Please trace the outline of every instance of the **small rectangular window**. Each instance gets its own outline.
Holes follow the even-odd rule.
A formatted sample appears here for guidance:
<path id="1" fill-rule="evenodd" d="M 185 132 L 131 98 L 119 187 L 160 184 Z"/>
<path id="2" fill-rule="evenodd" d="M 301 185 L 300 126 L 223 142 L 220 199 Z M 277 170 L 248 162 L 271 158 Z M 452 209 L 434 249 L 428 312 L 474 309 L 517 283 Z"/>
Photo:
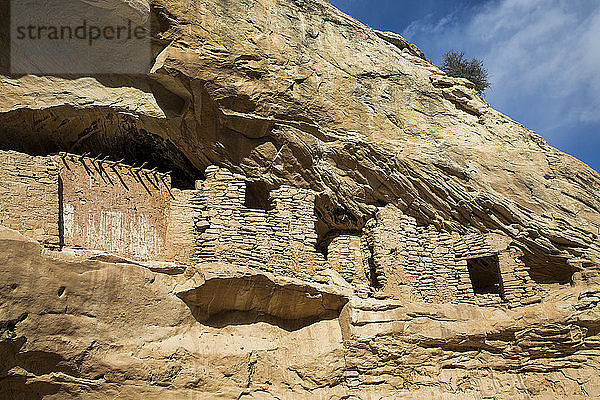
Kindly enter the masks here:
<path id="1" fill-rule="evenodd" d="M 269 211 L 275 208 L 273 203 L 270 198 L 270 187 L 264 182 L 257 181 L 259 182 L 247 182 L 246 186 L 245 207 L 252 209 Z"/>
<path id="2" fill-rule="evenodd" d="M 475 258 L 467 260 L 469 274 L 473 288 L 475 294 L 495 294 L 502 295 L 502 284 L 499 265 L 499 261 L 497 256 L 485 257 Z"/>

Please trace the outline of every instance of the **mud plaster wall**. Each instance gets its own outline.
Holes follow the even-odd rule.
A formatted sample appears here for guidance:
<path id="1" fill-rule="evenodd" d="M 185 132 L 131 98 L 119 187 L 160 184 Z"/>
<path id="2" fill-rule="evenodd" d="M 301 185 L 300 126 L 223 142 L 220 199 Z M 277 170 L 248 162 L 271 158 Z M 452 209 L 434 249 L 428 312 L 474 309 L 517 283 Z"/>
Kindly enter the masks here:
<path id="1" fill-rule="evenodd" d="M 51 159 L 44 157 L 37 157 L 11 151 L 0 151 L 0 225 L 17 230 L 49 247 L 59 247 L 59 198 L 58 169 Z"/>
<path id="2" fill-rule="evenodd" d="M 55 163 L 60 166 L 60 176 L 62 184 L 62 222 L 64 234 L 64 245 L 68 247 L 102 250 L 141 260 L 160 259 L 165 251 L 166 234 L 170 207 L 170 177 L 145 170 L 110 162 L 103 162 L 80 156 L 53 156 Z"/>
<path id="3" fill-rule="evenodd" d="M 316 251 L 317 235 L 315 227 L 316 219 L 314 208 L 315 194 L 308 190 L 284 186 L 272 192 L 271 197 L 275 207 L 272 211 L 250 209 L 244 206 L 246 186 L 244 177 L 216 167 L 208 167 L 205 173 L 206 181 L 196 183 L 199 194 L 198 202 L 202 208 L 202 217 L 196 221 L 196 230 L 198 237 L 196 241 L 196 262 L 225 262 L 248 267 L 252 267 L 288 276 L 311 277 L 314 271 L 325 268 L 325 261 L 323 255 Z"/>

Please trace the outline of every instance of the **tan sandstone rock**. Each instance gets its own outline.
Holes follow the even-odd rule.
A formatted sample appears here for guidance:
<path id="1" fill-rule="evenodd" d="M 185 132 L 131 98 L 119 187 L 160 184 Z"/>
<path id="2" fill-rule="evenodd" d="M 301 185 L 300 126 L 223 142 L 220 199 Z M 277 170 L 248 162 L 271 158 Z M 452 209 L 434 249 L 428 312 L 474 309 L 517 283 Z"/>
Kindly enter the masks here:
<path id="1" fill-rule="evenodd" d="M 425 399 L 579 399 L 599 397 L 600 323 L 600 176 L 585 164 L 549 146 L 540 136 L 491 108 L 467 80 L 445 76 L 420 50 L 399 35 L 368 28 L 322 0 L 152 0 L 154 66 L 143 76 L 0 76 L 0 398 L 17 399 Z"/>

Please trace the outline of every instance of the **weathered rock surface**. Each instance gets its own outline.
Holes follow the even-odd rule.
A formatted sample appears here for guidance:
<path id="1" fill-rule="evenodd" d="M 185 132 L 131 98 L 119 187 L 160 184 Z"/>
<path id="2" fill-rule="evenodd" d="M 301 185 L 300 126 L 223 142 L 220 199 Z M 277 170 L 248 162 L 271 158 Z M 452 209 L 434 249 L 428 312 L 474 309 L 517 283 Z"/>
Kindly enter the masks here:
<path id="1" fill-rule="evenodd" d="M 156 61 L 148 76 L 110 77 L 5 76 L 1 78 L 0 126 L 2 147 L 41 153 L 59 150 L 99 153 L 145 161 L 176 172 L 175 180 L 190 183 L 210 164 L 220 164 L 273 186 L 284 182 L 310 187 L 320 193 L 318 208 L 321 218 L 320 230 L 323 235 L 333 229 L 360 229 L 377 204 L 393 203 L 423 221 L 454 230 L 500 230 L 518 239 L 530 259 L 548 263 L 550 269 L 564 267 L 569 256 L 599 262 L 600 178 L 591 168 L 549 146 L 541 137 L 489 107 L 465 80 L 448 78 L 397 35 L 371 30 L 335 9 L 324 0 L 226 2 L 211 0 L 191 2 L 153 1 Z"/>
<path id="2" fill-rule="evenodd" d="M 100 261 L 86 255 L 49 251 L 14 231 L 2 228 L 0 235 L 0 299 L 0 398 L 37 399 L 187 398 L 210 399 L 291 398 L 303 399 L 454 398 L 537 398 L 590 398 L 600 393 L 597 377 L 600 348 L 599 299 L 597 290 L 582 290 L 580 295 L 569 288 L 557 291 L 547 303 L 512 310 L 471 306 L 406 303 L 390 300 L 362 299 L 351 296 L 338 275 L 322 275 L 320 285 L 224 265 L 201 264 L 180 274 L 157 273 L 141 265 Z M 203 317 L 217 309 L 229 310 L 208 321 Z M 311 300 L 324 299 L 322 310 Z M 216 283 L 223 290 L 209 292 Z M 203 301 L 203 295 L 213 297 L 211 302 Z M 271 290 L 273 297 L 265 296 L 265 290 Z"/>
<path id="3" fill-rule="evenodd" d="M 260 182 L 263 192 L 285 184 L 315 190 L 319 247 L 337 232 L 359 233 L 371 218 L 390 204 L 423 225 L 433 225 L 445 235 L 495 232 L 511 239 L 510 254 L 524 254 L 519 272 L 534 268 L 538 276 L 573 276 L 574 287 L 559 279 L 546 283 L 541 296 L 514 308 L 453 304 L 430 304 L 390 299 L 384 294 L 360 297 L 338 273 L 320 269 L 309 277 L 289 278 L 228 264 L 204 263 L 188 266 L 154 259 L 143 263 L 107 253 L 79 251 L 51 251 L 31 239 L 30 233 L 0 228 L 0 398 L 50 399 L 179 398 L 267 399 L 498 398 L 514 399 L 589 398 L 600 397 L 599 368 L 600 175 L 581 162 L 549 146 L 541 137 L 491 108 L 466 80 L 447 77 L 415 47 L 396 34 L 371 30 L 321 0 L 179 1 L 153 0 L 155 63 L 146 76 L 0 76 L 0 148 L 44 155 L 60 151 L 104 156 L 173 171 L 173 183 L 187 189 L 213 163 Z M 213 224 L 225 224 L 227 217 L 213 211 Z M 57 209 L 38 218 L 59 219 Z"/>
<path id="4" fill-rule="evenodd" d="M 75 398 L 97 399 L 130 398 L 196 398 L 200 399 L 273 398 L 277 396 L 296 398 L 343 396 L 344 350 L 338 319 L 324 319 L 298 330 L 289 330 L 264 322 L 231 324 L 223 320 L 222 325 L 213 327 L 199 323 L 190 309 L 178 296 L 177 285 L 189 285 L 194 276 L 155 273 L 142 266 L 81 259 L 62 253 L 42 251 L 40 245 L 2 227 L 0 234 L 0 282 L 0 355 L 0 399 Z M 306 295 L 312 295 L 317 291 L 306 284 Z"/>
<path id="5" fill-rule="evenodd" d="M 314 285 L 308 285 L 302 281 L 294 280 L 247 271 L 234 270 L 228 273 L 226 266 L 213 266 L 200 264 L 199 270 L 200 276 L 191 272 L 195 269 L 191 268 L 185 272 L 193 277 L 175 289 L 175 294 L 188 305 L 197 320 L 210 325 L 223 326 L 232 323 L 238 324 L 264 320 L 288 330 L 296 330 L 322 320 L 338 318 L 343 307 L 348 301 L 347 296 L 353 292 L 346 290 L 346 297 L 335 288 L 327 290 Z"/>

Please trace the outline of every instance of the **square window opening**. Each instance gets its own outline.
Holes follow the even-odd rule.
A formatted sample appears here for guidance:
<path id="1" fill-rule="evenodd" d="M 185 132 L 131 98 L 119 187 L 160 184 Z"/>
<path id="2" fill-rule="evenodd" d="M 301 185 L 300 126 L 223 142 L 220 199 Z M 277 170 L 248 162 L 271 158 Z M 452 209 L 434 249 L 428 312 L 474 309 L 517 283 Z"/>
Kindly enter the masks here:
<path id="1" fill-rule="evenodd" d="M 473 289 L 475 294 L 496 294 L 502 296 L 502 282 L 500 272 L 499 261 L 498 256 L 485 257 L 475 258 L 467 260 L 469 274 Z"/>
<path id="2" fill-rule="evenodd" d="M 259 181 L 257 182 L 247 182 L 246 184 L 245 207 L 251 209 L 268 211 L 273 210 L 275 206 L 270 196 L 270 192 L 271 188 L 264 182 Z"/>

